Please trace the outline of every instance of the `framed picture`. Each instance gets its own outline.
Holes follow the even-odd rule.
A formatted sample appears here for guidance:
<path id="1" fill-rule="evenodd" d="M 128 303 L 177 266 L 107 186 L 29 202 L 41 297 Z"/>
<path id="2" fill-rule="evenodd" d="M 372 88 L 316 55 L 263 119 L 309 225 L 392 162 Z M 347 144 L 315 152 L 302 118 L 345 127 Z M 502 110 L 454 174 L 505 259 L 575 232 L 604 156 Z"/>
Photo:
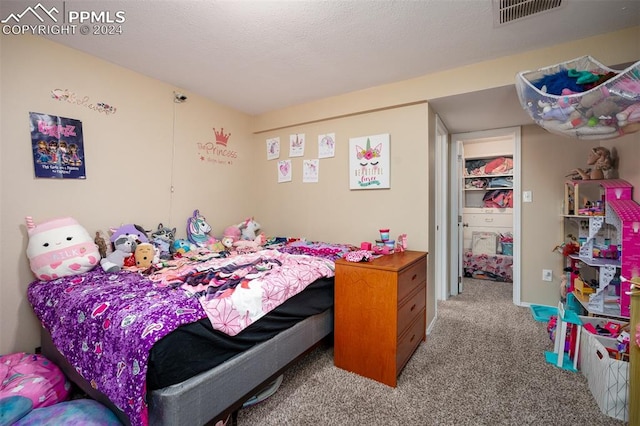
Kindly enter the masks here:
<path id="1" fill-rule="evenodd" d="M 374 135 L 349 139 L 349 175 L 350 189 L 377 189 L 390 188 L 390 172 L 389 168 L 390 160 L 390 145 L 389 134 Z"/>

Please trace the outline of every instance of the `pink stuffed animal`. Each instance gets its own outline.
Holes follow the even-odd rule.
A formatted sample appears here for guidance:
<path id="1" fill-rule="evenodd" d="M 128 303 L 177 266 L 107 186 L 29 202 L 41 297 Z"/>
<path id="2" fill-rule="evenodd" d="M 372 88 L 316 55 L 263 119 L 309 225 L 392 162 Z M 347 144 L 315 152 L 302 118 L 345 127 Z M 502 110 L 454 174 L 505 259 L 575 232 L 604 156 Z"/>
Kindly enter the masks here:
<path id="1" fill-rule="evenodd" d="M 85 228 L 80 225 L 75 219 L 68 217 L 58 218 L 35 224 L 31 216 L 27 216 L 26 222 L 29 239 L 26 253 L 29 259 L 31 269 L 38 279 L 47 281 L 66 276 L 80 274 L 92 270 L 98 263 L 101 257 L 98 248 Z"/>
<path id="2" fill-rule="evenodd" d="M 221 240 L 222 244 L 225 248 L 229 250 L 233 248 L 235 242 L 239 240 L 241 236 L 241 230 L 236 226 L 230 226 L 225 229 L 223 237 Z"/>

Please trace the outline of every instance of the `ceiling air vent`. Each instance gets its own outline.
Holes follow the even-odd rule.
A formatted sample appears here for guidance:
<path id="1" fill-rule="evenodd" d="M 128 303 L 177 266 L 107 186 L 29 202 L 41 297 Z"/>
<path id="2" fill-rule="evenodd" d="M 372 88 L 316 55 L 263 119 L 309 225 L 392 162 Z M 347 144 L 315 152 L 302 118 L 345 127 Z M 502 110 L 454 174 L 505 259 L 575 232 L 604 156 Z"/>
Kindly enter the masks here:
<path id="1" fill-rule="evenodd" d="M 495 25 L 501 25 L 522 19 L 560 7 L 562 4 L 562 0 L 493 0 L 494 17 Z"/>

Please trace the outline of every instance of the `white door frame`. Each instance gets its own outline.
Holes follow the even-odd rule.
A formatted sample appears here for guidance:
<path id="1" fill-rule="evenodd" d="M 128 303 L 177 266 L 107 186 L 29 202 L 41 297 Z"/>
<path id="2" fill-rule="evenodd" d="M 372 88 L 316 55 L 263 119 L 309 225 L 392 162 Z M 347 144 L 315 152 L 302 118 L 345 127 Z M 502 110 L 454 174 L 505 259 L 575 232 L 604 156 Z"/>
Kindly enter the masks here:
<path id="1" fill-rule="evenodd" d="M 450 294 L 457 295 L 458 282 L 457 273 L 463 274 L 458 269 L 458 259 L 463 248 L 459 242 L 459 235 L 462 231 L 458 224 L 460 214 L 457 207 L 457 201 L 461 191 L 460 181 L 462 177 L 458 175 L 457 168 L 456 147 L 458 141 L 513 135 L 514 143 L 513 158 L 514 162 L 513 207 L 513 234 L 514 238 L 513 253 L 513 303 L 521 306 L 521 182 L 521 127 L 511 127 L 506 128 L 451 135 L 451 140 L 437 138 L 437 147 L 440 146 L 440 155 L 447 155 L 448 158 L 438 157 L 438 148 L 436 152 L 436 164 L 445 164 L 449 166 L 450 173 L 445 172 L 444 176 L 450 175 L 449 181 L 441 181 L 437 188 L 438 192 L 450 194 L 450 198 L 444 196 L 441 204 L 435 206 L 442 218 L 449 218 L 449 227 L 448 232 L 439 238 L 441 251 L 449 254 L 449 261 L 436 262 L 436 268 L 450 268 L 447 281 L 447 271 L 436 271 L 436 277 L 446 277 L 441 281 L 437 281 L 439 290 L 438 299 L 444 301 Z"/>
<path id="2" fill-rule="evenodd" d="M 435 256 L 435 282 L 436 300 L 446 300 L 448 297 L 449 268 L 447 263 L 449 246 L 449 229 L 447 217 L 447 213 L 449 201 L 449 196 L 448 185 L 449 181 L 448 150 L 448 130 L 438 115 L 436 113 L 435 128 L 435 135 L 436 139 L 435 152 L 435 190 L 436 188 L 435 201 L 436 205 L 435 212 L 436 245 Z M 436 318 L 437 316 L 437 302 L 436 305 Z"/>

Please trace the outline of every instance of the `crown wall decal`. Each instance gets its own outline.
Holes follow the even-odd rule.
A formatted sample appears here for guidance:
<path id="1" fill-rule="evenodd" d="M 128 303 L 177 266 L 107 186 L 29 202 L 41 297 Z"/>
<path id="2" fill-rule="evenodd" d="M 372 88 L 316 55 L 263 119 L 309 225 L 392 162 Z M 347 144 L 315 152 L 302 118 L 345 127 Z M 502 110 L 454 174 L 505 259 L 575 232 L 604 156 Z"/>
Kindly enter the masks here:
<path id="1" fill-rule="evenodd" d="M 228 142 L 229 136 L 230 138 L 231 133 L 225 134 L 224 133 L 223 129 L 222 127 L 218 133 L 214 127 L 213 129 L 215 134 L 216 144 L 221 145 L 226 147 Z"/>

